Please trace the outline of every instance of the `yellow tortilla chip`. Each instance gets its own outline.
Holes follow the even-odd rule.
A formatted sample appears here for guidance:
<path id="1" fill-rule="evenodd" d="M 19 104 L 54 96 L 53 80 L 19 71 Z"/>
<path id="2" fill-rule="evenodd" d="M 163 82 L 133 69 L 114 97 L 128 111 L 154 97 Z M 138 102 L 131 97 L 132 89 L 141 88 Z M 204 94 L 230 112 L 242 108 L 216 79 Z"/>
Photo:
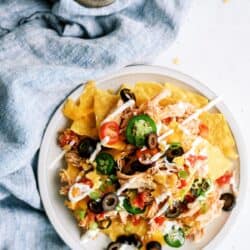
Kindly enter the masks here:
<path id="1" fill-rule="evenodd" d="M 136 82 L 134 89 L 134 93 L 136 97 L 136 102 L 138 106 L 150 100 L 161 92 L 162 92 L 163 88 L 163 85 L 159 83 L 153 82 L 138 82 L 137 84 Z"/>
<path id="2" fill-rule="evenodd" d="M 215 180 L 221 176 L 227 171 L 229 171 L 231 170 L 233 165 L 232 161 L 225 157 L 219 148 L 215 146 L 213 146 L 209 144 L 207 147 L 208 161 L 208 173 L 209 177 L 213 180 Z"/>
<path id="3" fill-rule="evenodd" d="M 63 114 L 68 118 L 74 121 L 79 119 L 84 116 L 91 110 L 93 109 L 94 99 L 95 90 L 96 90 L 94 82 L 89 82 L 84 86 L 84 90 L 81 96 L 80 95 L 80 100 L 76 102 L 69 98 L 66 102 L 63 109 Z"/>
<path id="4" fill-rule="evenodd" d="M 185 102 L 189 102 L 191 103 L 198 108 L 205 106 L 208 102 L 208 99 L 201 95 L 197 93 L 189 91 L 169 83 L 165 83 L 165 88 L 171 91 L 171 96 L 166 98 L 160 102 L 161 105 L 165 105 L 172 104 L 176 103 L 180 101 Z"/>
<path id="5" fill-rule="evenodd" d="M 183 132 L 179 127 L 178 123 L 176 122 L 172 122 L 169 124 L 169 128 L 174 130 L 174 133 L 170 135 L 167 137 L 167 141 L 169 144 L 172 143 L 178 142 L 182 142 Z"/>
<path id="6" fill-rule="evenodd" d="M 95 118 L 95 114 L 92 112 L 89 113 L 79 119 L 74 121 L 71 126 L 71 130 L 80 135 L 84 135 L 96 138 L 98 136 L 98 132 L 96 127 Z"/>
<path id="7" fill-rule="evenodd" d="M 205 113 L 201 114 L 200 119 L 206 126 L 208 126 L 209 131 L 207 140 L 213 145 L 217 145 L 225 155 L 226 156 L 236 160 L 237 157 L 236 149 L 235 146 L 235 142 L 227 122 L 225 119 L 224 115 L 223 115 L 219 113 L 215 113 L 203 112 Z"/>
<path id="8" fill-rule="evenodd" d="M 65 104 L 63 110 L 63 115 L 72 120 L 77 120 L 81 118 L 82 114 L 81 110 L 80 110 L 78 105 L 71 99 L 68 99 Z"/>
<path id="9" fill-rule="evenodd" d="M 105 145 L 105 147 L 115 149 L 121 151 L 126 147 L 126 143 L 122 141 L 119 141 L 115 143 L 110 145 L 106 144 L 108 145 Z"/>
<path id="10" fill-rule="evenodd" d="M 95 82 L 93 81 L 88 81 L 84 87 L 84 90 L 81 96 L 80 97 L 80 108 L 84 113 L 84 111 L 89 109 L 93 109 L 94 103 L 94 97 L 96 89 Z"/>
<path id="11" fill-rule="evenodd" d="M 96 123 L 97 127 L 99 126 L 101 122 L 115 106 L 119 98 L 117 95 L 112 94 L 107 91 L 97 89 L 95 93 L 94 100 L 94 111 L 96 118 Z"/>

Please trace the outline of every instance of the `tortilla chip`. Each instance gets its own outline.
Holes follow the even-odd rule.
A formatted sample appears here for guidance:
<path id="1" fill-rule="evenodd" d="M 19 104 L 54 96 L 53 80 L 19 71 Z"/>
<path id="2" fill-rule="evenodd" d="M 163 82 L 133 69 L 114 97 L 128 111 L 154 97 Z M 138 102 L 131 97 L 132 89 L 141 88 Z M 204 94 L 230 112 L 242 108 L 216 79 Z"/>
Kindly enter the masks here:
<path id="1" fill-rule="evenodd" d="M 221 151 L 217 146 L 213 146 L 209 144 L 207 147 L 208 161 L 208 173 L 209 177 L 213 180 L 215 180 L 221 176 L 227 171 L 229 171 L 232 169 L 233 163 L 232 161 L 225 157 Z"/>
<path id="2" fill-rule="evenodd" d="M 232 159 L 236 159 L 238 157 L 237 154 L 235 146 L 235 142 L 230 129 L 226 120 L 225 119 L 224 115 L 219 113 L 213 113 L 205 112 L 200 116 L 200 120 L 208 127 L 209 131 L 208 136 L 206 139 L 213 145 L 217 145 L 221 150 L 224 154 L 226 156 Z"/>
<path id="3" fill-rule="evenodd" d="M 96 127 L 95 118 L 95 114 L 92 112 L 89 113 L 79 119 L 74 121 L 71 126 L 71 130 L 80 135 L 83 135 L 95 138 L 98 137 L 98 132 Z"/>
<path id="4" fill-rule="evenodd" d="M 126 147 L 126 143 L 122 141 L 119 141 L 115 143 L 110 145 L 106 144 L 108 145 L 105 145 L 105 147 L 115 149 L 121 151 Z"/>
<path id="5" fill-rule="evenodd" d="M 134 89 L 134 93 L 136 97 L 136 104 L 139 106 L 144 103 L 150 100 L 161 92 L 162 92 L 163 88 L 163 85 L 159 83 L 153 82 L 137 82 L 135 85 Z"/>
<path id="6" fill-rule="evenodd" d="M 80 104 L 79 106 L 80 108 L 83 112 L 84 114 L 84 111 L 89 109 L 93 109 L 94 105 L 94 99 L 96 88 L 95 83 L 94 81 L 90 81 L 88 82 L 87 82 L 84 88 L 84 90 L 81 96 L 80 97 Z"/>
<path id="7" fill-rule="evenodd" d="M 63 109 L 63 114 L 68 118 L 74 121 L 79 119 L 87 114 L 89 110 L 93 109 L 94 99 L 95 90 L 96 90 L 94 82 L 88 82 L 84 87 L 84 89 L 82 94 L 80 97 L 79 101 L 73 101 L 73 100 L 69 98 L 66 102 Z"/>
<path id="8" fill-rule="evenodd" d="M 63 110 L 63 115 L 72 120 L 77 120 L 81 118 L 82 117 L 82 113 L 80 109 L 79 110 L 79 106 L 71 99 L 68 99 L 65 104 Z"/>
<path id="9" fill-rule="evenodd" d="M 174 130 L 174 133 L 170 135 L 167 137 L 167 141 L 169 144 L 172 143 L 181 142 L 182 140 L 183 135 L 183 131 L 180 128 L 177 122 L 172 122 L 169 124 L 169 128 Z"/>
<path id="10" fill-rule="evenodd" d="M 178 102 L 180 101 L 184 102 L 188 102 L 192 103 L 195 107 L 199 108 L 204 106 L 208 103 L 208 99 L 201 95 L 197 93 L 189 91 L 174 85 L 169 83 L 165 83 L 164 85 L 166 89 L 170 90 L 171 92 L 171 96 L 161 101 L 160 104 L 164 106 L 169 104 L 173 104 Z"/>
<path id="11" fill-rule="evenodd" d="M 117 95 L 112 94 L 107 91 L 97 89 L 95 93 L 94 100 L 94 111 L 96 118 L 96 124 L 98 128 L 99 126 L 102 121 L 111 111 L 115 106 L 119 98 Z"/>

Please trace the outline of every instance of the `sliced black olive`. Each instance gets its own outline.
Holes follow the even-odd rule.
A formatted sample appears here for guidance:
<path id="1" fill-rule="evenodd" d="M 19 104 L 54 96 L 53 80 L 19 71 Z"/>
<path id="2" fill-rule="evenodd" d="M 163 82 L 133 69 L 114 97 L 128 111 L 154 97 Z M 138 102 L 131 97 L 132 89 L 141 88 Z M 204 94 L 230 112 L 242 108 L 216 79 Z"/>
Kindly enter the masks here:
<path id="1" fill-rule="evenodd" d="M 94 152 L 96 147 L 97 141 L 89 137 L 84 137 L 86 138 L 83 138 L 80 142 L 78 146 L 78 151 L 80 156 L 83 157 L 87 158 L 91 156 L 90 155 Z"/>
<path id="2" fill-rule="evenodd" d="M 146 246 L 146 250 L 161 250 L 162 248 L 160 243 L 156 241 L 150 241 L 152 242 L 148 242 Z"/>
<path id="3" fill-rule="evenodd" d="M 131 175 L 135 174 L 135 173 L 137 170 L 136 171 L 133 167 L 132 169 L 132 164 L 126 164 L 122 169 L 122 173 L 123 173 L 127 175 Z"/>
<path id="4" fill-rule="evenodd" d="M 132 99 L 135 100 L 136 100 L 134 93 L 131 93 L 133 92 L 129 89 L 125 88 L 120 91 L 120 96 L 124 103 L 125 102 L 126 102 Z"/>
<path id="5" fill-rule="evenodd" d="M 101 229 L 105 229 L 109 228 L 112 222 L 110 218 L 108 216 L 107 218 L 97 221 L 98 227 Z"/>
<path id="6" fill-rule="evenodd" d="M 225 211 L 229 212 L 230 210 L 231 212 L 234 207 L 236 203 L 236 200 L 234 195 L 230 193 L 225 193 L 221 195 L 220 200 L 224 200 L 224 204 L 222 209 Z"/>
<path id="7" fill-rule="evenodd" d="M 133 161 L 135 162 L 132 162 L 131 167 L 132 170 L 136 172 L 136 171 L 141 172 L 145 172 L 150 166 L 151 165 L 147 165 L 140 163 L 142 162 L 137 161 Z"/>
<path id="8" fill-rule="evenodd" d="M 107 250 L 119 250 L 120 249 L 122 244 L 118 242 L 112 242 L 108 245 Z"/>
<path id="9" fill-rule="evenodd" d="M 104 211 L 111 211 L 115 209 L 119 202 L 119 200 L 118 196 L 114 193 L 108 193 L 103 197 L 102 202 L 102 207 Z"/>
<path id="10" fill-rule="evenodd" d="M 88 207 L 90 210 L 91 211 L 96 214 L 102 213 L 103 212 L 102 203 L 100 201 L 90 200 L 88 203 Z"/>
<path id="11" fill-rule="evenodd" d="M 129 244 L 128 236 L 126 235 L 121 235 L 116 239 L 116 243 L 117 242 L 121 244 Z"/>
<path id="12" fill-rule="evenodd" d="M 140 248 L 142 247 L 142 241 L 141 241 L 139 236 L 135 234 L 130 234 L 132 235 L 128 235 L 128 241 L 130 245 L 134 245 L 135 247 L 139 249 Z"/>
<path id="13" fill-rule="evenodd" d="M 184 151 L 182 147 L 181 146 L 177 144 L 177 145 L 174 144 L 172 145 L 167 149 L 166 154 L 167 160 L 170 162 L 172 162 L 175 157 L 182 156 L 184 153 Z"/>
<path id="14" fill-rule="evenodd" d="M 177 218 L 181 213 L 181 204 L 178 202 L 176 202 L 173 206 L 168 208 L 165 214 L 166 217 L 169 218 Z"/>
<path id="15" fill-rule="evenodd" d="M 135 234 L 130 234 L 132 235 L 122 235 L 117 238 L 116 242 L 119 242 L 121 244 L 134 245 L 137 249 L 138 247 L 138 249 L 142 247 L 142 243 L 139 236 Z"/>
<path id="16" fill-rule="evenodd" d="M 153 149 L 157 147 L 157 137 L 156 133 L 150 133 L 147 138 L 147 144 L 148 148 Z"/>

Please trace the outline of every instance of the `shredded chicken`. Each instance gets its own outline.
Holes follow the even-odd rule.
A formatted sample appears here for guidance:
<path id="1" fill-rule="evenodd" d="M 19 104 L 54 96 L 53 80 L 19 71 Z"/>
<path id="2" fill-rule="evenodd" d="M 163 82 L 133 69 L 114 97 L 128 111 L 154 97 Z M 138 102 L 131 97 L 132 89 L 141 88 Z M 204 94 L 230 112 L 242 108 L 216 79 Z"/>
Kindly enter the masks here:
<path id="1" fill-rule="evenodd" d="M 145 213 L 145 217 L 148 219 L 149 219 L 153 218 L 156 214 L 158 210 L 158 205 L 155 200 L 154 202 L 153 200 L 152 204 L 150 204 L 147 208 L 147 209 Z"/>
<path id="2" fill-rule="evenodd" d="M 70 164 L 75 167 L 80 168 L 81 166 L 81 160 L 82 160 L 78 153 L 76 152 L 78 151 L 69 151 L 65 153 L 65 159 L 68 164 Z"/>
<path id="3" fill-rule="evenodd" d="M 117 175 L 119 182 L 123 187 L 123 185 L 125 186 L 126 184 L 126 189 L 138 189 L 144 187 L 142 188 L 149 189 L 155 189 L 156 185 L 153 180 L 153 176 L 145 174 L 137 174 L 130 176 L 131 175 L 126 175 L 120 172 L 118 172 Z M 134 180 L 136 181 L 133 181 Z"/>

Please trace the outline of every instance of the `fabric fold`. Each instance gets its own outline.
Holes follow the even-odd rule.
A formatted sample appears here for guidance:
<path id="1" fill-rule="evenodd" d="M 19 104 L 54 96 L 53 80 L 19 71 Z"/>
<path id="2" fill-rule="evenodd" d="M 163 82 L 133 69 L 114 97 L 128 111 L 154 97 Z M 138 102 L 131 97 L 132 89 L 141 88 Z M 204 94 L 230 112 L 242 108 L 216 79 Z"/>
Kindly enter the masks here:
<path id="1" fill-rule="evenodd" d="M 49 120 L 58 106 L 71 91 L 86 80 L 106 75 L 127 65 L 151 62 L 163 49 L 167 49 L 177 35 L 181 20 L 186 11 L 190 0 L 117 0 L 114 4 L 101 8 L 89 9 L 72 0 L 49 1 L 37 0 L 6 0 L 0 2 L 0 150 L 0 249 L 56 249 L 67 248 L 57 235 L 44 214 L 37 184 L 36 170 L 37 166 L 37 155 L 46 126 Z"/>

